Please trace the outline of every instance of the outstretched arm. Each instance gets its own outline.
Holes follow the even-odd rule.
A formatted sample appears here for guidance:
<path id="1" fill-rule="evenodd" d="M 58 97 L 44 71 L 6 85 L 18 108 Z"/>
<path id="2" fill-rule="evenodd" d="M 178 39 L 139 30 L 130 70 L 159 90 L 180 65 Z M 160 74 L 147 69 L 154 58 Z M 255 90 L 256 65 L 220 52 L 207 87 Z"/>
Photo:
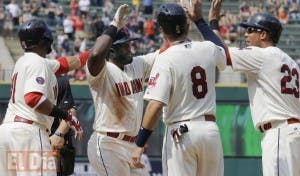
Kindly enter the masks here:
<path id="1" fill-rule="evenodd" d="M 210 16 L 213 18 L 210 18 L 210 27 L 204 20 L 202 14 L 202 0 L 186 0 L 191 2 L 187 3 L 184 4 L 192 4 L 190 5 L 185 5 L 189 17 L 196 25 L 198 29 L 202 34 L 205 40 L 208 40 L 225 49 L 225 46 L 222 41 L 214 32 L 218 33 L 219 28 L 218 23 L 218 18 L 217 20 L 218 12 L 216 8 L 215 10 L 216 7 L 220 8 L 222 0 L 212 0 L 212 5 L 210 11 Z"/>
<path id="2" fill-rule="evenodd" d="M 129 6 L 126 4 L 122 4 L 118 9 L 111 24 L 96 41 L 96 42 L 92 50 L 87 64 L 89 71 L 93 77 L 99 74 L 103 68 L 105 64 L 105 60 L 110 50 L 113 40 L 117 34 L 117 30 L 121 29 L 125 25 L 127 20 L 126 18 L 129 11 L 128 10 Z"/>
<path id="3" fill-rule="evenodd" d="M 57 58 L 57 60 L 59 63 L 59 67 L 56 71 L 55 73 L 56 75 L 63 74 L 81 67 L 85 66 L 90 53 L 90 50 L 88 50 L 84 52 L 79 54 L 76 56 L 69 56 Z"/>
<path id="4" fill-rule="evenodd" d="M 162 112 L 162 109 L 165 104 L 159 101 L 154 100 L 150 100 L 147 106 L 143 120 L 141 129 L 140 130 L 137 137 L 136 142 L 137 147 L 136 148 L 133 153 L 132 160 L 133 158 L 133 164 L 138 168 L 143 168 L 144 166 L 140 161 L 142 153 L 143 153 L 143 148 L 148 139 L 153 131 L 157 125 Z"/>

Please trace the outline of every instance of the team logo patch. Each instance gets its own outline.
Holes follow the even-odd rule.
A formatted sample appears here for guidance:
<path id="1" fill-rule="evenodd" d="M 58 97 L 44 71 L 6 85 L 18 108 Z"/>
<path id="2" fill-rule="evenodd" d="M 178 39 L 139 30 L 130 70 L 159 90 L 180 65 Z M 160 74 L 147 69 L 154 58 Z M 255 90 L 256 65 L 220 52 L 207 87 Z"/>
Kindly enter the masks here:
<path id="1" fill-rule="evenodd" d="M 36 79 L 37 83 L 42 85 L 43 84 L 45 83 L 45 79 L 42 77 L 37 77 Z"/>
<path id="2" fill-rule="evenodd" d="M 157 81 L 159 77 L 160 74 L 159 73 L 155 73 L 157 74 L 153 77 L 150 77 L 149 82 L 149 86 L 155 87 L 157 83 Z"/>
<path id="3" fill-rule="evenodd" d="M 160 74 L 158 73 L 156 73 L 155 76 L 150 77 L 148 82 L 148 86 L 145 92 L 147 94 L 149 94 L 151 89 L 155 87 L 156 87 L 157 81 L 159 77 Z"/>

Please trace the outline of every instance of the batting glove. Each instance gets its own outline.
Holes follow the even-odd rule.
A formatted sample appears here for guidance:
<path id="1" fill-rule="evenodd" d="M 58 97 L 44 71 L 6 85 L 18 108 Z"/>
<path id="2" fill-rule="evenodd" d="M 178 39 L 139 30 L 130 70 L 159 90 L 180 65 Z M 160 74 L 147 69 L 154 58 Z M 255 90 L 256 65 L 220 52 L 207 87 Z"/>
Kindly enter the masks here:
<path id="1" fill-rule="evenodd" d="M 80 123 L 76 117 L 71 114 L 70 113 L 67 119 L 65 119 L 68 125 L 75 133 L 75 137 L 77 140 L 81 140 L 83 135 L 83 130 L 80 124 Z"/>
<path id="2" fill-rule="evenodd" d="M 124 27 L 127 22 L 129 11 L 129 6 L 126 4 L 124 4 L 120 6 L 119 7 L 116 12 L 112 22 L 111 21 L 111 25 L 112 25 L 118 28 L 118 30 Z"/>

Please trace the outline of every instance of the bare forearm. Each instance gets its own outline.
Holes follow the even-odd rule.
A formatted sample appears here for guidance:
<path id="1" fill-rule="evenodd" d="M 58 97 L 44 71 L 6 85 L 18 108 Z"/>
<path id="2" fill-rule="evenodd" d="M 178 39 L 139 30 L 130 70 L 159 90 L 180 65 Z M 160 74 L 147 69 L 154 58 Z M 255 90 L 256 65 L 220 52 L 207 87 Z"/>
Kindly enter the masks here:
<path id="1" fill-rule="evenodd" d="M 57 58 L 57 62 L 58 61 L 60 65 L 58 69 L 55 73 L 56 75 L 63 74 L 75 69 L 85 66 L 88 58 L 90 54 L 90 50 L 86 50 L 88 51 L 83 52 L 76 56 L 69 56 Z"/>
<path id="2" fill-rule="evenodd" d="M 62 120 L 59 125 L 59 126 L 56 131 L 60 131 L 58 132 L 65 134 L 68 132 L 69 128 L 68 124 L 63 120 Z"/>
<path id="3" fill-rule="evenodd" d="M 118 28 L 111 26 L 106 30 L 102 36 L 98 37 L 94 46 L 91 52 L 90 57 L 88 60 L 88 68 L 90 73 L 94 76 L 96 76 L 102 69 L 104 67 L 105 61 L 106 58 L 109 53 L 113 40 L 113 36 L 115 36 Z"/>
<path id="4" fill-rule="evenodd" d="M 45 115 L 49 115 L 50 114 L 52 110 L 54 105 L 47 99 L 44 101 L 38 106 L 37 107 L 35 110 L 40 113 Z"/>
<path id="5" fill-rule="evenodd" d="M 81 63 L 77 56 L 68 56 L 67 58 L 66 56 L 68 63 L 69 67 L 69 71 L 76 69 L 81 67 Z"/>
<path id="6" fill-rule="evenodd" d="M 68 119 L 69 117 L 69 113 L 66 111 L 59 108 L 53 104 L 47 99 L 45 100 L 39 105 L 35 108 L 36 111 L 45 115 L 50 116 L 56 118 L 64 119 Z"/>
<path id="7" fill-rule="evenodd" d="M 152 100 L 148 103 L 146 110 L 143 121 L 142 126 L 142 127 L 153 131 L 157 125 L 161 115 L 162 109 L 164 105 L 164 104 L 158 101 Z"/>
<path id="8" fill-rule="evenodd" d="M 57 131 L 62 132 L 60 133 L 66 134 L 70 128 L 68 124 L 67 125 L 66 121 L 62 120 L 58 128 L 57 127 Z M 74 116 L 77 116 L 77 110 L 73 108 L 72 108 L 68 110 L 70 111 L 68 112 L 72 112 L 70 113 Z"/>

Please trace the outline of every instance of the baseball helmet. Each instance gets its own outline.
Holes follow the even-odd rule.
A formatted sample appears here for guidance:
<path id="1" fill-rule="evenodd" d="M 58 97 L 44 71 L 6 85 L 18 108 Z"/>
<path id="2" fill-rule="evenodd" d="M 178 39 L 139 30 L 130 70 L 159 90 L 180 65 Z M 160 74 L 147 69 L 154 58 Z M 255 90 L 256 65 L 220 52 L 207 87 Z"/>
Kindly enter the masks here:
<path id="1" fill-rule="evenodd" d="M 117 32 L 117 33 L 112 45 L 112 46 L 116 46 L 121 45 L 125 43 L 131 41 L 139 39 L 135 37 L 131 37 L 130 34 L 130 33 L 126 27 L 125 27 L 121 29 Z"/>
<path id="2" fill-rule="evenodd" d="M 156 18 L 158 23 L 162 28 L 165 33 L 172 36 L 177 37 L 181 36 L 182 34 L 186 32 L 187 18 L 185 10 L 178 4 L 176 3 L 167 3 L 160 6 L 156 13 Z"/>
<path id="3" fill-rule="evenodd" d="M 51 32 L 44 21 L 40 19 L 31 19 L 21 24 L 18 30 L 18 35 L 23 49 L 30 49 L 35 47 L 38 45 L 42 45 L 50 47 L 53 41 L 53 37 Z"/>
<path id="4" fill-rule="evenodd" d="M 250 27 L 259 28 L 269 32 L 270 36 L 270 37 L 275 44 L 278 43 L 282 30 L 282 26 L 279 20 L 275 17 L 268 13 L 258 13 L 254 15 L 247 21 L 241 23 L 241 26 L 245 28 Z"/>

